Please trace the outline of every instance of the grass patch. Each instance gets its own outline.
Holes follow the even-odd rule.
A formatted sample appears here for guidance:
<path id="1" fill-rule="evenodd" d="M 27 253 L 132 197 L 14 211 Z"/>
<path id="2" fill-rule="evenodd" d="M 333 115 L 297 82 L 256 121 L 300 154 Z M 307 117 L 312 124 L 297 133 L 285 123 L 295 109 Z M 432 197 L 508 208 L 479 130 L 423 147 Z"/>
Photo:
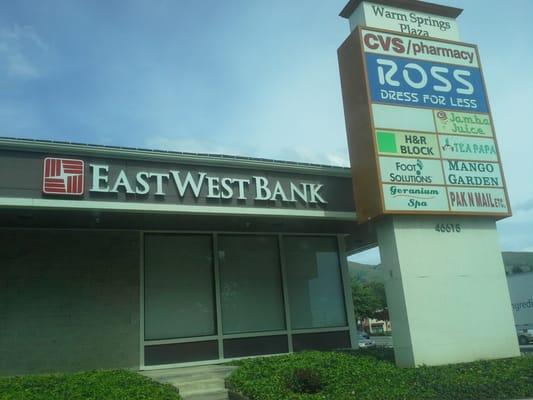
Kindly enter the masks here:
<path id="1" fill-rule="evenodd" d="M 0 378 L 0 400 L 142 400 L 177 400 L 181 399 L 176 389 L 169 385 L 162 385 L 134 372 L 123 370 L 98 370 L 83 373 L 44 375 L 15 377 Z"/>
<path id="2" fill-rule="evenodd" d="M 392 349 L 378 349 L 347 352 L 306 352 L 280 356 L 244 360 L 239 362 L 240 368 L 233 372 L 228 381 L 229 386 L 235 391 L 254 400 L 281 400 L 320 399 L 395 400 L 406 399 L 413 400 L 430 399 L 447 400 L 516 399 L 533 397 L 533 357 L 527 356 L 511 359 L 487 361 L 436 367 L 398 368 L 394 365 Z M 301 382 L 295 382 L 295 371 L 303 370 L 313 372 L 323 385 L 320 391 L 311 394 L 295 389 L 301 387 Z"/>

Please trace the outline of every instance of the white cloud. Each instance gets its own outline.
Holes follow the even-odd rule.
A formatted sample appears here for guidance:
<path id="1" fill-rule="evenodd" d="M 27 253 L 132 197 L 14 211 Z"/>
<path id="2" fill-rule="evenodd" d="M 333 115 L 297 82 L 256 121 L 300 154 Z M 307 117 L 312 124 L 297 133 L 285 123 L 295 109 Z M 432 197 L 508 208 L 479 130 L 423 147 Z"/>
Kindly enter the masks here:
<path id="1" fill-rule="evenodd" d="M 328 160 L 328 163 L 335 166 L 350 167 L 350 163 L 348 157 L 348 155 L 344 153 L 342 154 L 332 154 L 330 153 L 326 155 L 326 159 Z"/>
<path id="2" fill-rule="evenodd" d="M 48 49 L 48 47 L 32 26 L 21 26 L 15 23 L 12 27 L 8 28 L 4 28 L 0 29 L 0 40 L 11 41 L 29 40 L 38 47 L 44 50 Z"/>
<path id="3" fill-rule="evenodd" d="M 503 251 L 528 251 L 522 249 L 533 248 L 533 236 L 531 233 L 533 230 L 533 207 L 527 210 L 519 209 L 515 208 L 513 211 L 513 216 L 502 220 L 497 223 L 501 247 Z"/>
<path id="4" fill-rule="evenodd" d="M 209 139 L 182 138 L 184 137 L 171 138 L 162 136 L 154 136 L 148 138 L 146 141 L 146 147 L 151 149 L 199 153 L 234 155 L 238 155 L 243 153 L 239 149 L 226 146 Z"/>
<path id="5" fill-rule="evenodd" d="M 518 204 L 514 206 L 515 211 L 528 211 L 533 210 L 533 198 L 530 198 L 530 199 Z"/>
<path id="6" fill-rule="evenodd" d="M 27 78 L 36 78 L 40 75 L 37 69 L 23 54 L 19 53 L 15 53 L 13 54 L 6 54 L 6 60 L 8 75 L 15 76 Z"/>
<path id="7" fill-rule="evenodd" d="M 310 146 L 301 145 L 298 145 L 291 147 L 286 146 L 278 148 L 273 148 L 269 150 L 268 157 L 276 159 L 306 163 L 322 164 L 336 166 L 349 166 L 349 162 L 347 159 L 347 155 L 341 152 L 325 152 Z M 265 157 L 264 153 L 265 149 L 260 149 L 261 152 L 255 156 Z"/>
<path id="8" fill-rule="evenodd" d="M 146 139 L 144 147 L 151 149 L 176 151 L 196 153 L 222 154 L 227 155 L 264 158 L 305 163 L 323 164 L 334 166 L 349 167 L 348 155 L 341 152 L 335 153 L 324 153 L 308 147 L 302 146 L 288 148 L 284 147 L 277 149 L 271 149 L 269 150 L 256 147 L 252 148 L 246 144 L 228 138 L 224 144 L 212 138 L 166 137 L 167 136 L 152 136 Z"/>
<path id="9" fill-rule="evenodd" d="M 42 39 L 31 26 L 21 26 L 16 24 L 8 28 L 0 28 L 0 68 L 4 70 L 4 76 L 22 79 L 33 79 L 41 76 L 41 71 L 37 64 L 35 54 L 45 51 L 49 48 Z"/>

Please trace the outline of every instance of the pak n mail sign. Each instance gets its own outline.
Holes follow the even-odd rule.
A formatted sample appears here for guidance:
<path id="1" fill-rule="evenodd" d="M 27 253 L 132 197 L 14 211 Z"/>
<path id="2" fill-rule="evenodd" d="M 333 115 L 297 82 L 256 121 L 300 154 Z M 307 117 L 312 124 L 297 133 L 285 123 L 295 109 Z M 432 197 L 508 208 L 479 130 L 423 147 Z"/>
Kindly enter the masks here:
<path id="1" fill-rule="evenodd" d="M 358 216 L 361 222 L 386 214 L 438 214 L 507 216 L 511 214 L 477 49 L 474 45 L 360 27 L 353 32 L 338 50 L 344 105 Z"/>

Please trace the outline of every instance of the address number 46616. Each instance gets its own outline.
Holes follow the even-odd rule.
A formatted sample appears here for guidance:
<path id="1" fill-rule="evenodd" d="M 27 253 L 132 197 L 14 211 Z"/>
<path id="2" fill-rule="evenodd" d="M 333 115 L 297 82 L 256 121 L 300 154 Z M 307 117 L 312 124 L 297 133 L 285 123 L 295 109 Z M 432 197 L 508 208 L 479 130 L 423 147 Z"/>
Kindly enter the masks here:
<path id="1" fill-rule="evenodd" d="M 447 223 L 449 224 L 436 224 L 435 227 L 435 231 L 442 233 L 460 233 L 462 229 L 462 228 L 461 224 L 453 224 Z"/>

